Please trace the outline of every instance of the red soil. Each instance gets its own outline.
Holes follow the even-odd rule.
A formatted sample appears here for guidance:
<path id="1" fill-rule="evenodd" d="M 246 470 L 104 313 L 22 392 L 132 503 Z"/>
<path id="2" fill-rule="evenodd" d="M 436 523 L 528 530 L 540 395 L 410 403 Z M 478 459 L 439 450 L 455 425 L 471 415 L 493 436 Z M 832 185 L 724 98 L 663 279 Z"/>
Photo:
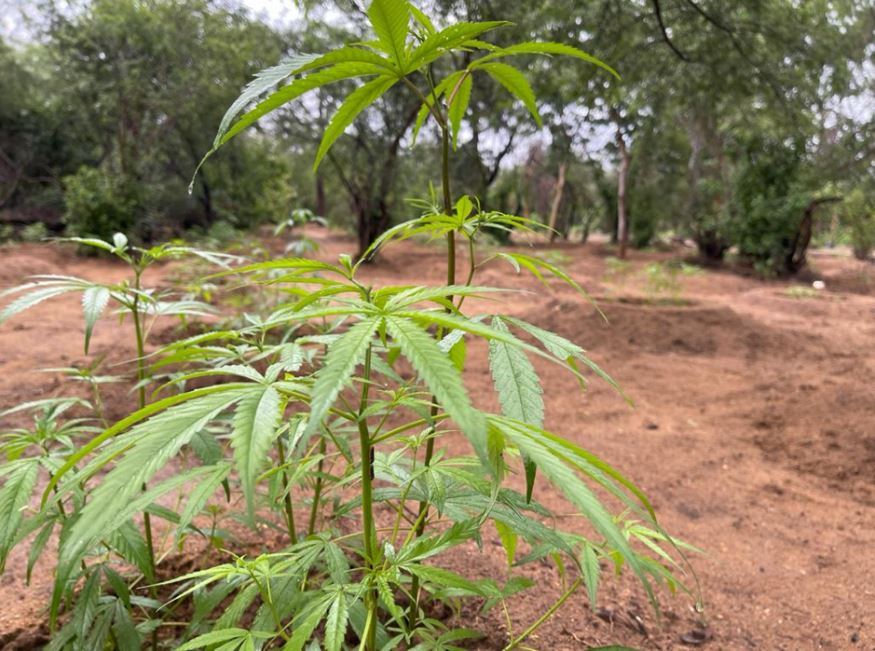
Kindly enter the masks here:
<path id="1" fill-rule="evenodd" d="M 692 558 L 705 597 L 705 613 L 695 613 L 689 597 L 664 595 L 659 621 L 631 577 L 604 581 L 599 610 L 592 612 L 583 593 L 572 598 L 527 644 L 541 649 L 583 649 L 601 644 L 623 644 L 638 649 L 680 649 L 697 642 L 710 649 L 808 650 L 875 649 L 875 319 L 875 267 L 824 253 L 812 255 L 813 272 L 827 284 L 816 296 L 791 297 L 789 282 L 766 282 L 716 270 L 681 278 L 683 304 L 665 304 L 644 293 L 641 267 L 670 255 L 632 253 L 632 272 L 622 286 L 609 283 L 603 245 L 563 246 L 564 269 L 596 296 L 610 323 L 606 324 L 583 298 L 556 282 L 550 292 L 495 262 L 486 267 L 478 283 L 522 287 L 531 291 L 507 296 L 499 311 L 524 317 L 579 343 L 619 381 L 636 406 L 630 409 L 609 387 L 597 381 L 582 395 L 575 380 L 535 361 L 545 380 L 548 426 L 606 459 L 650 494 L 666 529 L 705 552 Z M 58 378 L 32 369 L 83 362 L 81 312 L 75 298 L 46 303 L 0 328 L 0 408 L 63 391 Z M 16 550 L 0 583 L 0 648 L 36 648 L 51 580 L 51 559 L 41 562 L 30 588 L 23 585 L 26 551 Z M 123 279 L 126 270 L 107 261 L 82 259 L 50 246 L 28 245 L 0 250 L 0 290 L 34 273 L 78 274 L 101 281 Z M 476 648 L 501 648 L 508 638 L 507 620 L 518 634 L 561 593 L 559 577 L 550 566 L 529 568 L 540 586 L 512 604 L 509 621 L 497 608 L 485 620 L 466 608 L 467 623 L 488 635 Z M 405 242 L 364 271 L 369 283 L 442 282 L 441 251 Z M 487 536 L 482 553 L 473 547 L 447 561 L 458 570 L 501 578 L 507 570 L 503 549 Z M 495 406 L 484 350 L 471 347 L 466 378 L 476 404 Z M 113 348 L 110 359 L 125 360 L 132 356 L 124 326 L 108 321 L 98 325 L 93 345 L 96 354 Z M 353 248 L 350 238 L 319 233 L 324 258 Z M 541 481 L 535 497 L 562 511 L 562 500 Z M 127 399 L 121 393 L 115 406 L 122 414 Z"/>

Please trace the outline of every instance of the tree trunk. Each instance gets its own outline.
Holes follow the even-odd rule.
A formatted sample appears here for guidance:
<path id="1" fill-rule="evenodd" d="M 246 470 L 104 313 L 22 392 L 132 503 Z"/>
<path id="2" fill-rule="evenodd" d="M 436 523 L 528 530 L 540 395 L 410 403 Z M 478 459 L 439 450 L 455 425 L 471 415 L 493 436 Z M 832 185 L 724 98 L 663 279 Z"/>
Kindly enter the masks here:
<path id="1" fill-rule="evenodd" d="M 616 140 L 620 156 L 620 165 L 618 171 L 617 214 L 617 221 L 618 257 L 625 260 L 628 244 L 628 229 L 627 193 L 628 175 L 631 159 L 621 127 L 617 124 Z"/>
<path id="2" fill-rule="evenodd" d="M 370 246 L 375 242 L 377 238 L 389 228 L 391 220 L 387 204 L 382 198 L 373 201 L 363 198 L 356 201 L 356 206 L 358 226 L 357 230 L 359 249 L 357 257 L 361 258 Z"/>
<path id="3" fill-rule="evenodd" d="M 321 217 L 325 217 L 327 213 L 327 202 L 323 177 L 321 173 L 317 173 L 315 181 L 315 211 L 317 216 Z"/>
<path id="4" fill-rule="evenodd" d="M 841 197 L 824 197 L 812 200 L 805 210 L 792 245 L 785 259 L 785 271 L 790 274 L 795 274 L 807 265 L 807 249 L 811 241 L 813 230 L 813 219 L 816 208 L 821 205 L 841 201 Z"/>
<path id="5" fill-rule="evenodd" d="M 554 196 L 552 202 L 548 225 L 550 229 L 549 241 L 553 242 L 558 234 L 556 227 L 566 179 L 567 163 L 564 162 L 559 165 L 559 171 Z"/>

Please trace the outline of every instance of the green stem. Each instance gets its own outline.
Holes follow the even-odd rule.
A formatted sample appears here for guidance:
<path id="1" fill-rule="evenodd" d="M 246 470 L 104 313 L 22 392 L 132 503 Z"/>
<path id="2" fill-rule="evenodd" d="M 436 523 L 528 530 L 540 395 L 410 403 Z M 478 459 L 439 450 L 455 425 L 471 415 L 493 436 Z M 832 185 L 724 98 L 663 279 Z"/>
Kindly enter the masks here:
<path id="1" fill-rule="evenodd" d="M 142 269 L 138 266 L 134 271 L 134 295 L 131 307 L 136 340 L 137 358 L 138 408 L 143 409 L 146 405 L 145 372 L 145 339 L 142 318 L 140 311 L 140 297 Z M 151 518 L 150 514 L 144 510 L 143 514 L 144 530 L 151 573 L 154 581 L 156 575 L 156 561 Z M 158 649 L 158 631 L 156 627 L 151 633 L 151 646 L 154 651 Z M 154 600 L 157 593 L 155 587 L 150 587 L 150 594 Z M 148 490 L 145 481 L 142 485 L 142 491 Z"/>
<path id="2" fill-rule="evenodd" d="M 577 590 L 582 583 L 582 579 L 578 577 L 572 584 L 546 612 L 524 631 L 506 646 L 503 651 L 510 651 L 518 646 L 541 626 L 553 616 L 556 612 Z"/>
<path id="3" fill-rule="evenodd" d="M 374 522 L 372 488 L 373 472 L 373 450 L 365 412 L 368 406 L 370 382 L 372 349 L 369 345 L 366 353 L 359 411 L 358 427 L 360 440 L 362 495 L 362 532 L 366 572 L 366 581 L 374 571 L 376 560 L 376 535 Z M 364 597 L 370 624 L 366 628 L 362 644 L 367 651 L 375 651 L 376 643 L 377 593 L 370 587 Z"/>
<path id="4" fill-rule="evenodd" d="M 297 544 L 297 538 L 290 485 L 287 471 L 283 470 L 282 474 L 283 478 L 284 502 L 284 508 L 285 512 L 287 529 L 290 541 L 292 545 Z M 280 463 L 285 466 L 286 460 L 285 448 L 281 439 L 278 438 L 276 442 L 276 448 Z"/>
<path id="5" fill-rule="evenodd" d="M 309 517 L 308 528 L 308 535 L 312 535 L 315 531 L 316 521 L 320 504 L 323 482 L 324 460 L 326 449 L 326 442 L 324 437 L 320 439 L 319 450 L 320 458 L 317 469 L 317 475 L 312 504 Z"/>
<path id="6" fill-rule="evenodd" d="M 452 210 L 452 194 L 450 184 L 450 173 L 449 164 L 450 146 L 449 129 L 443 125 L 441 129 L 442 147 L 442 183 L 444 211 L 448 216 Z M 455 232 L 451 231 L 446 237 L 447 251 L 447 286 L 455 285 L 456 273 L 456 259 Z M 413 576 L 411 584 L 411 594 L 413 599 L 408 612 L 408 625 L 411 630 L 415 627 L 419 612 L 420 582 L 418 576 Z M 429 503 L 424 500 L 419 503 L 419 510 L 415 532 L 416 537 L 420 537 L 424 533 L 428 518 Z M 426 467 L 430 465 L 434 454 L 435 436 L 430 436 L 426 444 L 424 463 Z M 433 396 L 434 403 L 431 409 L 431 417 L 436 418 L 439 408 Z M 443 335 L 443 329 L 439 328 L 435 338 L 441 339 Z M 449 301 L 453 300 L 453 296 L 447 296 Z"/>
<path id="7" fill-rule="evenodd" d="M 475 245 L 473 236 L 469 236 L 468 241 L 469 269 L 465 284 L 466 287 L 470 287 L 473 281 L 477 266 L 476 264 L 475 249 Z M 466 296 L 461 296 L 457 305 L 455 309 L 460 310 Z"/>

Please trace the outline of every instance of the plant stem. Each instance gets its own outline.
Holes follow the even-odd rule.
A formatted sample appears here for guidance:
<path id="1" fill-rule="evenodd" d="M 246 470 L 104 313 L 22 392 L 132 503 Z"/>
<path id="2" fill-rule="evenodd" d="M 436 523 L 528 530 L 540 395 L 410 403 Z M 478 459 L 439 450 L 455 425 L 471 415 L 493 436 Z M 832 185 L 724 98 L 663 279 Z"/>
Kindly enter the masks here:
<path id="1" fill-rule="evenodd" d="M 146 405 L 145 372 L 145 339 L 140 309 L 140 297 L 142 268 L 138 264 L 134 269 L 134 295 L 131 307 L 133 324 L 134 324 L 137 352 L 138 408 L 143 409 Z M 151 573 L 154 581 L 156 577 L 156 565 L 151 516 L 145 509 L 143 513 L 144 530 Z M 154 651 L 158 649 L 158 631 L 156 627 L 151 633 L 151 646 Z M 150 587 L 150 594 L 154 600 L 156 593 L 155 587 Z M 145 481 L 142 485 L 142 491 L 148 490 Z"/>
<path id="2" fill-rule="evenodd" d="M 284 508 L 285 512 L 287 529 L 290 541 L 292 545 L 297 544 L 297 538 L 290 485 L 287 471 L 283 470 L 282 474 L 283 478 L 284 502 Z M 281 439 L 279 437 L 276 442 L 276 448 L 280 463 L 285 466 L 286 460 L 285 448 Z"/>
<path id="3" fill-rule="evenodd" d="M 546 612 L 524 631 L 506 646 L 503 651 L 510 651 L 518 646 L 541 626 L 553 616 L 556 612 L 565 602 L 569 598 L 575 593 L 583 581 L 579 576 L 572 584 Z"/>
<path id="4" fill-rule="evenodd" d="M 373 451 L 365 412 L 368 406 L 370 382 L 372 349 L 369 345 L 365 356 L 363 380 L 359 410 L 358 425 L 361 453 L 362 509 L 362 532 L 366 572 L 365 582 L 374 571 L 376 559 L 376 534 L 374 526 L 372 488 L 373 470 Z M 370 587 L 365 596 L 365 600 L 370 626 L 366 626 L 363 642 L 364 648 L 368 651 L 376 651 L 376 632 L 377 598 L 376 591 Z"/>
<path id="5" fill-rule="evenodd" d="M 323 436 L 320 441 L 319 448 L 320 459 L 318 463 L 317 472 L 317 476 L 309 518 L 308 527 L 308 536 L 315 532 L 316 521 L 320 504 L 323 481 L 324 459 L 326 451 L 326 442 Z"/>
<path id="6" fill-rule="evenodd" d="M 450 184 L 449 163 L 450 146 L 449 139 L 449 129 L 445 126 L 441 127 L 442 146 L 442 183 L 444 210 L 448 216 L 452 209 L 452 196 Z M 456 273 L 456 259 L 455 232 L 451 231 L 446 237 L 447 251 L 447 286 L 455 285 Z M 408 624 L 411 629 L 415 627 L 419 609 L 419 600 L 420 584 L 418 576 L 414 576 L 411 585 L 411 593 L 413 599 L 408 612 Z M 416 537 L 421 536 L 425 530 L 429 505 L 426 500 L 419 503 L 419 510 L 415 532 Z M 423 465 L 429 466 L 434 455 L 435 437 L 431 436 L 427 441 Z M 431 410 L 432 419 L 437 416 L 439 408 L 436 401 Z M 443 330 L 439 328 L 436 336 L 439 340 L 443 335 Z M 453 296 L 447 296 L 448 300 L 452 302 Z"/>

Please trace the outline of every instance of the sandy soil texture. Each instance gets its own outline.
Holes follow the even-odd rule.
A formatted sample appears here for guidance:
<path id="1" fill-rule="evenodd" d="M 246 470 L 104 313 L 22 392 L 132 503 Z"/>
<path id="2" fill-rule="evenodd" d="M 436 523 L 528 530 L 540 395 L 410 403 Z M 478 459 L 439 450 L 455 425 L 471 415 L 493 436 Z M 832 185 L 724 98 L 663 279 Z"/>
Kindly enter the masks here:
<path id="1" fill-rule="evenodd" d="M 665 528 L 705 552 L 692 558 L 706 602 L 705 613 L 696 613 L 688 596 L 663 595 L 660 619 L 651 610 L 643 593 L 629 577 L 605 581 L 600 607 L 592 611 L 584 594 L 577 595 L 527 643 L 538 649 L 585 649 L 588 645 L 623 644 L 636 649 L 807 650 L 875 649 L 875 266 L 822 252 L 812 255 L 812 274 L 826 282 L 826 289 L 812 294 L 791 290 L 802 281 L 764 281 L 721 270 L 678 276 L 681 290 L 673 299 L 647 290 L 645 266 L 680 254 L 634 252 L 622 278 L 611 272 L 607 246 L 595 244 L 541 248 L 595 296 L 608 319 L 607 324 L 583 297 L 556 282 L 549 291 L 498 262 L 485 266 L 477 284 L 521 287 L 529 291 L 506 296 L 502 305 L 484 307 L 523 317 L 579 343 L 616 378 L 636 404 L 631 409 L 606 384 L 596 381 L 582 394 L 575 380 L 535 361 L 545 380 L 548 427 L 602 456 L 643 488 L 652 497 Z M 81 310 L 75 298 L 49 302 L 0 327 L 0 408 L 64 391 L 58 376 L 33 370 L 83 362 Z M 38 649 L 52 569 L 49 558 L 40 563 L 30 588 L 23 585 L 27 550 L 18 550 L 0 580 L 0 649 Z M 0 291 L 35 273 L 76 274 L 99 280 L 121 280 L 126 270 L 108 261 L 81 258 L 47 244 L 0 248 Z M 364 272 L 369 283 L 442 282 L 441 249 L 407 243 L 392 249 Z M 517 634 L 560 594 L 560 579 L 552 567 L 538 566 L 527 570 L 538 582 L 538 589 L 513 603 L 509 620 Z M 500 578 L 506 571 L 504 552 L 493 534 L 480 551 L 472 547 L 446 561 L 451 568 Z M 473 346 L 465 378 L 477 405 L 495 407 L 485 350 Z M 509 637 L 507 618 L 497 610 L 482 619 L 473 607 L 462 615 L 488 636 L 473 647 L 499 650 Z M 134 355 L 122 326 L 108 321 L 98 326 L 93 344 L 96 354 L 115 348 L 110 358 L 121 361 Z M 314 230 L 326 259 L 354 248 L 351 238 Z M 562 502 L 548 485 L 539 482 L 535 496 L 561 512 Z M 120 416 L 130 401 L 122 392 L 111 406 Z M 151 279 L 159 283 L 169 268 L 162 268 Z M 462 451 L 461 440 L 448 443 Z"/>

